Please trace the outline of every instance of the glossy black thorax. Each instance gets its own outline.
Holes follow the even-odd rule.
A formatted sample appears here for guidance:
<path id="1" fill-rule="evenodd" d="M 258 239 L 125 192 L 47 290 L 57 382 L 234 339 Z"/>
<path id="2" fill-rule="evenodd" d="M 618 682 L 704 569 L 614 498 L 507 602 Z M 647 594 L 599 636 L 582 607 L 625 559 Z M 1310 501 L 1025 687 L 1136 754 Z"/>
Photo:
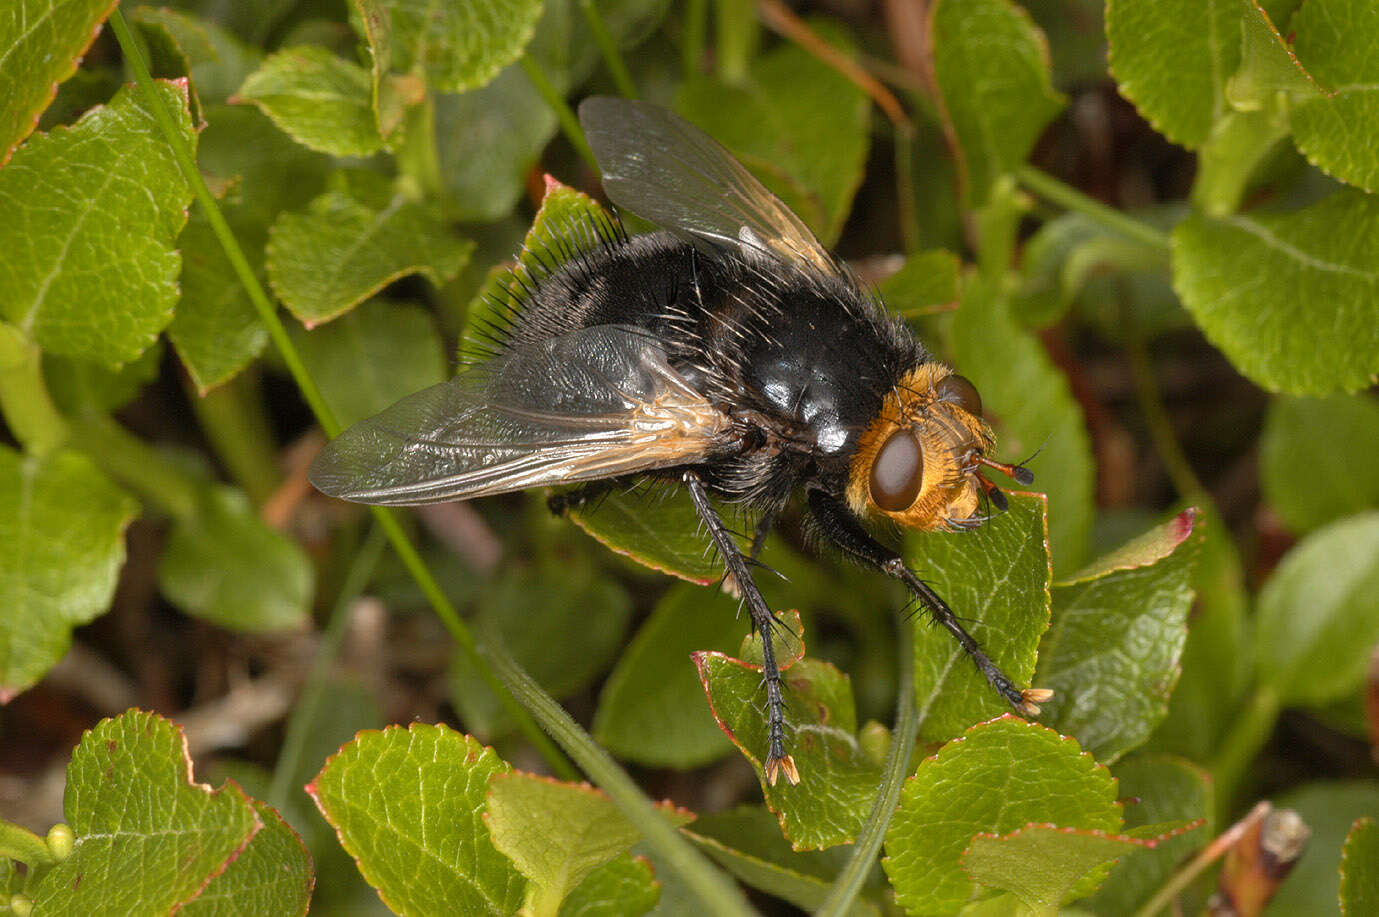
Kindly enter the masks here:
<path id="1" fill-rule="evenodd" d="M 841 493 L 859 437 L 875 421 L 885 397 L 906 373 L 930 358 L 904 324 L 886 315 L 873 299 L 855 283 L 750 253 L 697 247 L 665 232 L 604 243 L 574 257 L 539 280 L 517 309 L 505 331 L 505 341 L 524 344 L 594 325 L 619 324 L 643 328 L 661 344 L 675 369 L 733 419 L 738 436 L 724 446 L 723 453 L 696 467 L 709 486 L 727 499 L 777 505 L 804 483 Z"/>

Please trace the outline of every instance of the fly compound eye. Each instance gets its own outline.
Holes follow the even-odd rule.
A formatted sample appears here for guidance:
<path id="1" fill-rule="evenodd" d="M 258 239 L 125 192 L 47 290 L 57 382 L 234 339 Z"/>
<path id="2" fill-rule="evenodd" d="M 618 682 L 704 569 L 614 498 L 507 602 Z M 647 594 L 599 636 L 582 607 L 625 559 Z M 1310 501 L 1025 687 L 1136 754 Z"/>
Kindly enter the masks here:
<path id="1" fill-rule="evenodd" d="M 923 455 L 921 447 L 908 429 L 898 429 L 889 436 L 881 446 L 873 460 L 870 471 L 870 493 L 872 501 L 881 509 L 890 512 L 904 511 L 912 505 L 920 492 L 923 478 Z"/>
<path id="2" fill-rule="evenodd" d="M 982 413 L 982 402 L 981 397 L 973 383 L 965 377 L 957 374 L 950 374 L 942 379 L 936 386 L 936 393 L 939 400 L 953 404 L 961 408 L 976 417 L 980 417 Z"/>

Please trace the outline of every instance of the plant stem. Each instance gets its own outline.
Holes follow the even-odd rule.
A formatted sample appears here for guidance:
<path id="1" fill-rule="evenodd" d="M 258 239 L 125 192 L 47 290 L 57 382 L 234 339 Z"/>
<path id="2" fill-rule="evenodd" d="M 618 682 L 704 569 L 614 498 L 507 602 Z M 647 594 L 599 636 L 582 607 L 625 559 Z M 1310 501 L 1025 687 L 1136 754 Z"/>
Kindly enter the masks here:
<path id="1" fill-rule="evenodd" d="M 759 40 L 760 26 L 757 17 L 757 3 L 740 0 L 717 0 L 716 9 L 715 59 L 717 74 L 722 81 L 731 84 L 741 84 L 749 74 L 751 61 Z"/>
<path id="2" fill-rule="evenodd" d="M 1173 430 L 1172 424 L 1162 400 L 1143 338 L 1134 324 L 1135 318 L 1130 308 L 1126 305 L 1122 309 L 1122 323 L 1125 327 L 1127 342 L 1126 348 L 1138 402 L 1155 449 L 1180 496 L 1193 503 L 1203 506 L 1212 505 L 1211 498 L 1194 471 Z"/>
<path id="3" fill-rule="evenodd" d="M 31 867 L 52 864 L 56 862 L 44 839 L 20 826 L 0 819 L 0 857 L 24 863 Z"/>
<path id="4" fill-rule="evenodd" d="M 913 674 L 914 644 L 911 621 L 901 616 L 898 620 L 899 661 L 896 723 L 891 739 L 881 783 L 869 814 L 855 841 L 853 855 L 835 881 L 824 902 L 815 912 L 815 917 L 833 917 L 847 913 L 871 871 L 891 820 L 896 810 L 918 729 L 918 720 L 915 710 L 915 691 Z"/>
<path id="5" fill-rule="evenodd" d="M 115 8 L 109 20 L 123 51 L 185 176 L 202 206 L 208 220 L 292 376 L 325 433 L 332 438 L 340 433 L 340 424 L 322 396 L 281 321 L 277 311 L 260 284 L 182 139 L 169 113 L 154 90 L 152 78 L 119 8 Z M 558 775 L 572 780 L 574 770 L 511 696 L 489 667 L 477 655 L 471 633 L 439 586 L 389 508 L 374 505 L 373 514 L 464 655 L 469 658 L 518 726 Z"/>
<path id="6" fill-rule="evenodd" d="M 682 47 L 682 78 L 686 81 L 692 80 L 699 75 L 704 56 L 707 27 L 708 0 L 686 0 L 684 16 L 684 37 Z"/>
<path id="7" fill-rule="evenodd" d="M 273 494 L 281 480 L 270 445 L 273 440 L 268 420 L 264 413 L 260 378 L 251 367 L 225 384 L 199 395 L 190 384 L 186 386 L 189 400 L 203 431 L 231 478 L 244 489 L 255 506 L 260 506 Z"/>
<path id="8" fill-rule="evenodd" d="M 0 322 L 0 411 L 16 440 L 31 454 L 42 456 L 61 445 L 68 436 L 67 424 L 52 401 L 43 377 L 40 348 L 15 326 Z"/>
<path id="9" fill-rule="evenodd" d="M 915 137 L 915 129 L 913 123 L 895 124 L 894 136 L 896 180 L 899 225 L 905 254 L 914 254 L 920 248 L 920 233 L 913 170 L 913 156 Z"/>
<path id="10" fill-rule="evenodd" d="M 1208 765 L 1215 784 L 1216 809 L 1219 814 L 1227 811 L 1249 766 L 1271 736 L 1282 706 L 1280 697 L 1272 686 L 1260 683 L 1249 701 L 1236 717 L 1230 730 L 1221 742 L 1214 758 Z"/>
<path id="11" fill-rule="evenodd" d="M 445 200 L 444 188 L 439 161 L 435 129 L 435 109 L 434 96 L 428 91 L 421 102 L 407 109 L 402 145 L 396 156 L 399 172 L 406 180 L 404 187 L 408 196 L 415 200 Z"/>
<path id="12" fill-rule="evenodd" d="M 1169 234 L 1127 215 L 1092 198 L 1048 174 L 1026 164 L 1016 168 L 1015 177 L 1028 189 L 1067 209 L 1082 213 L 1110 228 L 1153 247 L 1167 251 L 1169 247 Z"/>
<path id="13" fill-rule="evenodd" d="M 375 526 L 352 559 L 322 635 L 307 681 L 289 719 L 265 801 L 280 810 L 286 802 L 290 781 L 297 770 L 310 728 L 324 696 L 328 678 L 349 623 L 349 613 L 354 601 L 368 584 L 381 554 L 385 539 L 381 528 Z"/>
<path id="14" fill-rule="evenodd" d="M 594 0 L 580 0 L 580 7 L 600 50 L 606 65 L 620 94 L 625 98 L 636 99 L 638 94 L 634 83 L 615 40 L 603 20 Z"/>
<path id="15" fill-rule="evenodd" d="M 70 422 L 70 441 L 73 446 L 95 460 L 101 468 L 137 494 L 144 502 L 160 508 L 176 520 L 189 520 L 200 510 L 203 482 L 179 465 L 160 454 L 157 449 L 106 416 L 92 415 Z"/>
<path id="16" fill-rule="evenodd" d="M 555 87 L 531 54 L 527 53 L 520 58 L 520 62 L 526 74 L 533 85 L 557 116 L 562 131 L 580 156 L 596 173 L 600 171 L 596 160 L 574 112 L 570 107 L 563 96 Z"/>
<path id="17" fill-rule="evenodd" d="M 1258 803 L 1251 812 L 1220 835 L 1187 864 L 1171 876 L 1159 890 L 1142 906 L 1135 913 L 1132 917 L 1152 917 L 1170 906 L 1174 898 L 1214 862 L 1228 852 L 1253 823 L 1267 815 L 1271 808 L 1268 801 Z"/>
<path id="18" fill-rule="evenodd" d="M 593 780 L 663 858 L 664 863 L 678 875 L 699 897 L 706 913 L 732 915 L 753 913 L 741 891 L 686 840 L 671 823 L 662 816 L 628 776 L 588 735 L 558 703 L 515 663 L 501 643 L 501 638 L 492 621 L 479 624 L 482 641 L 480 653 L 543 726 Z"/>

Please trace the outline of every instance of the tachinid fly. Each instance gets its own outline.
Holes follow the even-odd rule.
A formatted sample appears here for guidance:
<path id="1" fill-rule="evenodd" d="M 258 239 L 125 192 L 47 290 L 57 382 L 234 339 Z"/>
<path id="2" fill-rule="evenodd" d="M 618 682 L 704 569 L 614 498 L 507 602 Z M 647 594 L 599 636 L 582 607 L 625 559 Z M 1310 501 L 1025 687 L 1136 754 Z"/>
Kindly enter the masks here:
<path id="1" fill-rule="evenodd" d="M 311 468 L 311 481 L 327 494 L 362 503 L 408 505 L 465 499 L 544 485 L 583 485 L 558 499 L 569 504 L 632 478 L 652 477 L 682 482 L 760 632 L 768 636 L 774 618 L 710 496 L 744 507 L 767 524 L 800 492 L 818 533 L 848 554 L 904 582 L 938 623 L 952 633 L 996 690 L 1019 710 L 1033 716 L 1051 692 L 1017 688 L 983 652 L 946 603 L 867 530 L 867 521 L 885 518 L 917 530 L 963 529 L 980 524 L 982 497 L 1003 508 L 1005 495 L 981 473 L 988 466 L 1029 485 L 1029 471 L 988 458 L 995 441 L 973 384 L 932 358 L 903 322 L 887 314 L 791 211 L 711 138 L 661 107 L 621 99 L 590 98 L 579 113 L 611 201 L 667 230 L 628 238 L 616 225 L 600 227 L 596 243 L 524 282 L 492 356 L 350 428 L 328 445 Z M 763 640 L 768 742 L 764 776 L 799 781 L 787 747 L 780 679 L 769 638 Z"/>

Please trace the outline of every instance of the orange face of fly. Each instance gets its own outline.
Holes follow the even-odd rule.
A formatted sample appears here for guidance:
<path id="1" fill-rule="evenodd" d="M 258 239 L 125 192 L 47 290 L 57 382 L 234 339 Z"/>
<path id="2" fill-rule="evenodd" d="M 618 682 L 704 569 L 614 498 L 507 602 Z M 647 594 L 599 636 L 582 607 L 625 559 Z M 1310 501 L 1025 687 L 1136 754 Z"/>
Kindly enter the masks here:
<path id="1" fill-rule="evenodd" d="M 996 440 L 990 427 L 982 419 L 981 397 L 971 382 L 940 364 L 930 362 L 909 373 L 887 399 L 878 417 L 863 435 L 849 471 L 848 502 L 859 515 L 881 514 L 906 527 L 924 530 L 949 530 L 973 527 L 978 521 L 982 495 L 986 494 L 997 508 L 1005 508 L 1004 494 L 979 471 L 984 466 L 998 468 L 1024 485 L 1033 482 L 1027 469 L 1003 464 L 987 457 Z"/>

